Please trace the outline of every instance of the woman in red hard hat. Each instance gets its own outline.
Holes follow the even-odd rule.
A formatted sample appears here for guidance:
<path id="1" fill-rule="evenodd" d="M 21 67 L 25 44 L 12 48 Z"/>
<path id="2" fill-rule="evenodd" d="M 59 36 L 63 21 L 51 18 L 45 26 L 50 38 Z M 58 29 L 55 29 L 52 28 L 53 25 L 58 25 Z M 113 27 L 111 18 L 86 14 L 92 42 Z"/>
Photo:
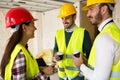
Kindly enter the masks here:
<path id="1" fill-rule="evenodd" d="M 46 75 L 48 74 L 52 74 L 53 72 L 53 68 L 54 67 L 50 66 L 46 68 L 41 71 L 40 72 L 39 67 L 36 60 L 33 56 L 28 49 L 27 41 L 28 43 L 29 39 L 34 38 L 34 32 L 36 29 L 36 27 L 34 25 L 34 21 L 38 20 L 34 18 L 33 17 L 28 10 L 25 9 L 20 7 L 16 7 L 18 8 L 13 8 L 8 11 L 5 18 L 6 26 L 6 28 L 11 28 L 13 32 L 12 36 L 10 38 L 5 50 L 1 64 L 1 75 L 4 79 L 5 80 L 47 80 Z"/>

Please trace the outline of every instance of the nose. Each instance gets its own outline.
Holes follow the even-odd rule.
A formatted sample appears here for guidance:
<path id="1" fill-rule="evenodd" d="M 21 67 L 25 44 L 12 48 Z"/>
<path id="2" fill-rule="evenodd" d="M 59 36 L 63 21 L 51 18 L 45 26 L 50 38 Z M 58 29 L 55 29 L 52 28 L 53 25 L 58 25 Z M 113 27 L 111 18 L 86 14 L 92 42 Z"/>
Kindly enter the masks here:
<path id="1" fill-rule="evenodd" d="M 88 18 L 90 15 L 90 11 L 88 9 L 87 16 Z"/>
<path id="2" fill-rule="evenodd" d="M 34 25 L 34 29 L 37 30 L 37 29 Z"/>

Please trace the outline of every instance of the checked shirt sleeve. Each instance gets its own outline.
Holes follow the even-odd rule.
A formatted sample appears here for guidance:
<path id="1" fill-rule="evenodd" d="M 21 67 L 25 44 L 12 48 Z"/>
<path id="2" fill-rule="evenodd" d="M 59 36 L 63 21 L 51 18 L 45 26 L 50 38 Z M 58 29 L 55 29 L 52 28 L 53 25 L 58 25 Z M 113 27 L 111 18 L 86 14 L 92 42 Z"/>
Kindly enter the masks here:
<path id="1" fill-rule="evenodd" d="M 12 70 L 12 79 L 15 80 L 25 80 L 26 78 L 26 62 L 25 57 L 23 53 L 24 52 L 19 52 L 16 58 L 15 59 L 14 64 Z"/>
<path id="2" fill-rule="evenodd" d="M 26 80 L 26 60 L 24 55 L 22 51 L 20 51 L 16 57 L 14 61 L 14 64 L 12 70 L 12 80 Z M 34 75 L 36 76 L 30 80 L 47 80 L 47 76 L 42 72 L 41 71 L 38 75 Z"/>

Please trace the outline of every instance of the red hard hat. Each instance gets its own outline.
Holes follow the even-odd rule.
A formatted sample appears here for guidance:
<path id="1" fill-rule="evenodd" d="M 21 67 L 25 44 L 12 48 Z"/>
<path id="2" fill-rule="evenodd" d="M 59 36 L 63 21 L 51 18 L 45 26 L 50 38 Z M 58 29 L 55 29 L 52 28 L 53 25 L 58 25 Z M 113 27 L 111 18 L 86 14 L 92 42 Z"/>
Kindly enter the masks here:
<path id="1" fill-rule="evenodd" d="M 6 28 L 8 28 L 15 25 L 25 22 L 31 20 L 36 21 L 34 20 L 38 20 L 34 18 L 33 17 L 29 11 L 24 8 L 20 7 L 16 7 L 18 8 L 13 8 L 8 11 L 5 18 L 6 26 Z"/>

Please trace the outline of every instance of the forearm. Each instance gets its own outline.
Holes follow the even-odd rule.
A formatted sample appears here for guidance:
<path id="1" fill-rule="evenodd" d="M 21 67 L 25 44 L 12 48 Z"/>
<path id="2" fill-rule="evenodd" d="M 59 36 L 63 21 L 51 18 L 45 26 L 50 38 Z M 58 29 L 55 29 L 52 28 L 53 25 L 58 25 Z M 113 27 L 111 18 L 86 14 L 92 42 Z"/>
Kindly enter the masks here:
<path id="1" fill-rule="evenodd" d="M 87 67 L 82 64 L 80 67 L 80 69 L 85 77 L 89 79 L 90 80 L 99 80 L 97 79 L 102 80 L 109 80 L 112 68 L 113 61 L 115 57 L 114 56 L 113 50 L 117 50 L 114 48 L 117 47 L 117 44 L 111 39 L 112 38 L 107 35 L 104 35 L 102 36 L 96 40 L 96 46 L 95 44 L 96 48 L 96 56 L 95 61 L 93 61 L 95 65 L 94 66 L 94 70 L 91 69 Z M 103 45 L 104 43 L 104 47 Z"/>
<path id="2" fill-rule="evenodd" d="M 88 80 L 94 80 L 92 78 L 93 74 L 93 70 L 89 68 L 84 64 L 83 63 L 80 67 L 81 74 L 85 76 Z"/>

